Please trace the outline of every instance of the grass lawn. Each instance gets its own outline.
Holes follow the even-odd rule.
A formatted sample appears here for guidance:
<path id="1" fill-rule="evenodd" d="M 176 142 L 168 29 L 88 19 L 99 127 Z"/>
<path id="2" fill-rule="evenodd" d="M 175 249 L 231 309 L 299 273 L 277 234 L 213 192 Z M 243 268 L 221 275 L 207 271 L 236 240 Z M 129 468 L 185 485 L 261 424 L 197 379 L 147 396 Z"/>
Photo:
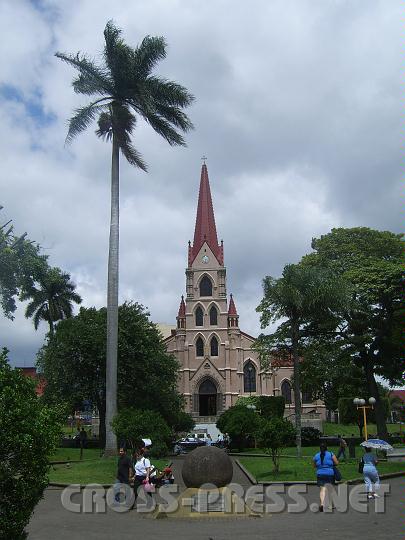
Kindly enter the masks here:
<path id="1" fill-rule="evenodd" d="M 57 448 L 56 452 L 50 457 L 50 461 L 72 461 L 80 459 L 80 448 Z M 83 460 L 91 460 L 100 458 L 100 453 L 103 450 L 90 448 L 83 450 Z"/>
<path id="2" fill-rule="evenodd" d="M 326 436 L 335 436 L 340 434 L 344 437 L 350 437 L 353 433 L 356 438 L 359 436 L 359 430 L 357 424 L 351 424 L 347 425 L 323 422 L 323 434 Z M 387 428 L 389 433 L 399 433 L 400 428 L 399 424 L 387 424 Z M 367 429 L 369 434 L 377 434 L 377 429 L 375 424 L 367 424 Z"/>
<path id="3" fill-rule="evenodd" d="M 304 457 L 299 459 L 282 457 L 280 461 L 280 471 L 277 475 L 272 472 L 273 466 L 272 460 L 269 458 L 240 457 L 239 460 L 246 469 L 259 481 L 279 481 L 316 480 L 315 470 L 312 465 L 312 459 Z M 351 479 L 358 478 L 362 476 L 358 471 L 358 460 L 353 459 L 346 462 L 340 462 L 339 469 L 342 473 L 343 481 Z M 397 463 L 379 462 L 378 469 L 380 474 L 392 472 L 405 471 L 405 463 Z"/>
<path id="4" fill-rule="evenodd" d="M 63 483 L 72 483 L 85 484 L 89 483 L 110 484 L 114 482 L 116 475 L 118 456 L 111 458 L 101 458 L 90 461 L 85 461 L 78 463 L 71 463 L 69 467 L 65 465 L 52 465 L 49 472 L 49 478 L 50 482 Z M 161 469 L 165 467 L 169 463 L 170 459 L 152 459 L 152 464 Z"/>
<path id="5" fill-rule="evenodd" d="M 302 447 L 302 456 L 313 457 L 319 450 L 319 446 L 313 446 L 309 447 Z M 293 459 L 296 458 L 296 446 L 292 447 L 288 447 L 283 450 L 282 454 L 286 459 L 291 458 Z M 265 454 L 264 450 L 260 448 L 248 448 L 250 449 L 245 449 L 243 453 L 261 454 Z M 360 446 L 356 446 L 355 449 L 356 453 L 356 457 L 361 457 L 364 452 Z M 338 451 L 338 447 L 329 445 L 327 449 L 337 455 Z M 346 455 L 348 458 L 349 452 L 348 447 L 346 450 Z"/>

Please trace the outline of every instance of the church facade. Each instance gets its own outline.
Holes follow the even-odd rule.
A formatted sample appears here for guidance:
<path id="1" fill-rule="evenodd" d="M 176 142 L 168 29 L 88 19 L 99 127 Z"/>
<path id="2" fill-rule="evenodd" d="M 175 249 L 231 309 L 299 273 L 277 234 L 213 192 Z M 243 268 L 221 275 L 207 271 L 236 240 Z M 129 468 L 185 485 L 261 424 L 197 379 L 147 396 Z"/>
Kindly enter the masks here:
<path id="1" fill-rule="evenodd" d="M 189 241 L 188 252 L 188 265 L 186 271 L 186 295 L 182 296 L 177 318 L 177 326 L 165 340 L 167 350 L 176 356 L 180 364 L 179 391 L 185 398 L 186 411 L 190 413 L 197 422 L 212 422 L 226 409 L 235 404 L 239 396 L 265 395 L 269 396 L 284 395 L 286 402 L 286 415 L 293 414 L 293 394 L 291 385 L 292 363 L 288 361 L 267 372 L 261 370 L 258 355 L 252 348 L 255 338 L 241 330 L 235 301 L 232 294 L 228 295 L 227 284 L 227 272 L 224 260 L 224 243 L 218 241 L 207 167 L 204 163 L 201 173 L 197 212 L 193 244 Z M 324 415 L 322 403 L 305 403 L 304 395 L 303 413 L 310 413 L 319 417 Z"/>

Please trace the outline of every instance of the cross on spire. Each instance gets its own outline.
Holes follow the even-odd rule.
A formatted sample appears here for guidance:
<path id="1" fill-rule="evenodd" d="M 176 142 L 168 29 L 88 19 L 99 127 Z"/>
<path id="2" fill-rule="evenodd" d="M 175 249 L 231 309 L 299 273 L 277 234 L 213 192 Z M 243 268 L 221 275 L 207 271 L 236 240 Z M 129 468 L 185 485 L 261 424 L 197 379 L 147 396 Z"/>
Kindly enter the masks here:
<path id="1" fill-rule="evenodd" d="M 202 160 L 204 165 L 206 164 L 206 162 L 207 158 L 204 154 L 201 159 Z"/>

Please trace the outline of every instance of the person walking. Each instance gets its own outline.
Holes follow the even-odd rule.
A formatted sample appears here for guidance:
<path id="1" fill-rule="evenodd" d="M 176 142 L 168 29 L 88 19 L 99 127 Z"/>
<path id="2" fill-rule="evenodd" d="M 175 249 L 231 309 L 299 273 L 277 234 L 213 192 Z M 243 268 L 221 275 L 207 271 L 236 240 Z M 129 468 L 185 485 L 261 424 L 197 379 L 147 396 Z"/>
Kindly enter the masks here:
<path id="1" fill-rule="evenodd" d="M 325 443 L 321 443 L 319 452 L 313 457 L 313 465 L 316 469 L 317 479 L 317 484 L 320 488 L 320 500 L 319 511 L 323 512 L 327 489 L 328 486 L 335 484 L 335 475 L 334 466 L 338 465 L 339 463 L 336 457 L 332 452 L 328 451 Z"/>
<path id="2" fill-rule="evenodd" d="M 371 452 L 371 448 L 367 447 L 365 449 L 365 453 L 362 458 L 363 462 L 363 474 L 367 492 L 367 499 L 379 498 L 379 496 L 375 491 L 379 489 L 380 485 L 379 475 L 376 466 L 378 462 L 376 455 Z"/>
<path id="3" fill-rule="evenodd" d="M 116 486 L 114 491 L 115 493 L 114 498 L 116 502 L 120 502 L 118 498 L 120 484 L 124 484 L 129 487 L 130 482 L 130 478 L 132 475 L 132 463 L 131 459 L 127 455 L 124 448 L 121 447 L 119 450 L 119 457 L 117 465 L 117 470 L 115 486 Z"/>
<path id="4" fill-rule="evenodd" d="M 139 487 L 143 485 L 145 481 L 149 482 L 150 478 L 151 465 L 150 461 L 144 454 L 143 450 L 136 450 L 134 453 L 133 469 L 134 471 L 134 485 L 135 505 L 138 494 Z M 151 496 L 151 493 L 148 494 Z"/>
<path id="5" fill-rule="evenodd" d="M 338 450 L 337 459 L 339 460 L 341 455 L 346 462 L 346 454 L 345 454 L 347 446 L 345 439 L 344 440 L 340 434 L 338 436 L 338 445 L 339 449 Z"/>

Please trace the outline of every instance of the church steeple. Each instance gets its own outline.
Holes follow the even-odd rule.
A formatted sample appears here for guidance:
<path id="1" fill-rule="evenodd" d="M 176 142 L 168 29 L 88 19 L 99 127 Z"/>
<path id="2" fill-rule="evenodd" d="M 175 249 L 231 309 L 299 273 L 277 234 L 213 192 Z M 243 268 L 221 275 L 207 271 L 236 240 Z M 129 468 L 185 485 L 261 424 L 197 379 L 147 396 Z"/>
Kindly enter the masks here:
<path id="1" fill-rule="evenodd" d="M 189 245 L 189 267 L 191 265 L 198 254 L 205 241 L 206 242 L 220 264 L 223 265 L 223 244 L 219 245 L 218 240 L 211 194 L 207 167 L 205 163 L 202 166 L 199 193 L 198 204 L 195 228 L 193 245 Z"/>

